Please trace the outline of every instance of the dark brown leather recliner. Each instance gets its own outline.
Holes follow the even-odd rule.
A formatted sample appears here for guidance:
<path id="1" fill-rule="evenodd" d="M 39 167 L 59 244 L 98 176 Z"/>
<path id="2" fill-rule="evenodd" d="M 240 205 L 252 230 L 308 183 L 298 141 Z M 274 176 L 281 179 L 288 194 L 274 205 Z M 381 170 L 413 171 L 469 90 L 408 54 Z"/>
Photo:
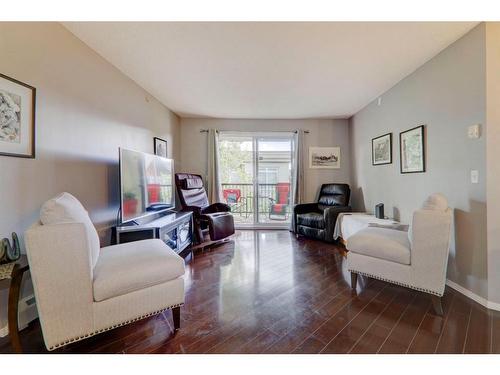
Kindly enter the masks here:
<path id="1" fill-rule="evenodd" d="M 210 205 L 208 199 L 201 176 L 196 174 L 178 173 L 175 176 L 176 187 L 183 211 L 193 211 L 195 242 L 200 243 L 204 241 L 204 232 L 209 231 L 210 240 L 215 241 L 222 240 L 235 233 L 233 216 L 230 212 L 230 208 L 227 204 L 221 203 L 215 203 Z"/>
<path id="2" fill-rule="evenodd" d="M 319 196 L 317 203 L 298 204 L 294 208 L 293 220 L 294 230 L 296 234 L 330 242 L 334 241 L 333 237 L 336 221 L 339 213 L 353 211 L 349 205 L 350 195 L 350 188 L 348 184 L 322 184 Z"/>

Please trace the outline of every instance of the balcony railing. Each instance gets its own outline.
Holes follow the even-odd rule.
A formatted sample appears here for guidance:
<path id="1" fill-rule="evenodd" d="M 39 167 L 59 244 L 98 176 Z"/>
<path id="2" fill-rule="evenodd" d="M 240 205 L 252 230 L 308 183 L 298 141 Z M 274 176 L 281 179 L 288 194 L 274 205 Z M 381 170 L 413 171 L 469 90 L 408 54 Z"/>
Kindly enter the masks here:
<path id="1" fill-rule="evenodd" d="M 229 199 L 224 203 L 228 203 L 231 207 L 234 214 L 247 218 L 254 213 L 254 185 L 251 183 L 241 183 L 237 184 L 229 183 L 221 183 L 222 191 L 227 190 L 235 190 L 239 191 L 239 197 L 235 203 L 234 195 Z M 264 216 L 268 217 L 272 220 L 283 220 L 290 212 L 290 203 L 284 212 L 269 216 L 273 204 L 278 202 L 277 190 L 276 188 L 277 184 L 263 184 L 259 183 L 257 187 L 258 189 L 258 210 L 259 216 Z"/>

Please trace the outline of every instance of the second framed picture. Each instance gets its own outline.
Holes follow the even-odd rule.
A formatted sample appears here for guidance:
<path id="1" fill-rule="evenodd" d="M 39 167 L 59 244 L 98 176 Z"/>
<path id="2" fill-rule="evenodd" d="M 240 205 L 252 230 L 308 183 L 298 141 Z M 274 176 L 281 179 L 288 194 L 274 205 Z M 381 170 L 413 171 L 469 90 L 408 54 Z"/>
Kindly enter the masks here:
<path id="1" fill-rule="evenodd" d="M 154 137 L 154 149 L 155 155 L 167 158 L 167 141 L 163 139 L 156 137 Z"/>
<path id="2" fill-rule="evenodd" d="M 377 165 L 392 164 L 392 133 L 389 133 L 372 139 L 372 165 Z"/>
<path id="3" fill-rule="evenodd" d="M 400 133 L 400 163 L 401 173 L 418 173 L 425 172 L 425 142 L 424 125 L 416 127 Z"/>

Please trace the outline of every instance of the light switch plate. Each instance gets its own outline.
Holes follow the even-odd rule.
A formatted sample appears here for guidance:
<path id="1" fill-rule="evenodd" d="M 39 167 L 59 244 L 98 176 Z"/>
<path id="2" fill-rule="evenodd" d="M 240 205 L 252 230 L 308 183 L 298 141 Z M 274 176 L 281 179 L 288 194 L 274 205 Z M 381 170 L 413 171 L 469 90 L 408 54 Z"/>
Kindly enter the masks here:
<path id="1" fill-rule="evenodd" d="M 478 170 L 471 170 L 470 176 L 471 180 L 471 183 L 475 184 L 479 183 L 479 174 Z"/>

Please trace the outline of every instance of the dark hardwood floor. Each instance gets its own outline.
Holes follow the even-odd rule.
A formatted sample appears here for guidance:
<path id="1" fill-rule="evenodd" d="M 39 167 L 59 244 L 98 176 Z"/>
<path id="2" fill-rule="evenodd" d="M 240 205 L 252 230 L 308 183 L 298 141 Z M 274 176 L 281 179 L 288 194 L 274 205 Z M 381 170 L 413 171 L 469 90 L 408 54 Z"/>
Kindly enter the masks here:
<path id="1" fill-rule="evenodd" d="M 55 353 L 500 353 L 500 313 L 488 310 L 451 289 L 447 288 L 443 301 L 444 317 L 434 315 L 428 295 L 379 281 L 360 277 L 357 294 L 350 292 L 350 279 L 340 247 L 311 240 L 297 239 L 287 231 L 239 231 L 232 242 L 198 255 L 186 268 L 186 302 L 181 311 L 181 329 L 174 336 L 171 311 L 102 334 L 55 351 Z M 35 321 L 21 333 L 24 350 L 29 353 L 45 353 L 39 322 Z M 11 349 L 7 337 L 0 340 L 0 352 L 9 353 Z"/>

